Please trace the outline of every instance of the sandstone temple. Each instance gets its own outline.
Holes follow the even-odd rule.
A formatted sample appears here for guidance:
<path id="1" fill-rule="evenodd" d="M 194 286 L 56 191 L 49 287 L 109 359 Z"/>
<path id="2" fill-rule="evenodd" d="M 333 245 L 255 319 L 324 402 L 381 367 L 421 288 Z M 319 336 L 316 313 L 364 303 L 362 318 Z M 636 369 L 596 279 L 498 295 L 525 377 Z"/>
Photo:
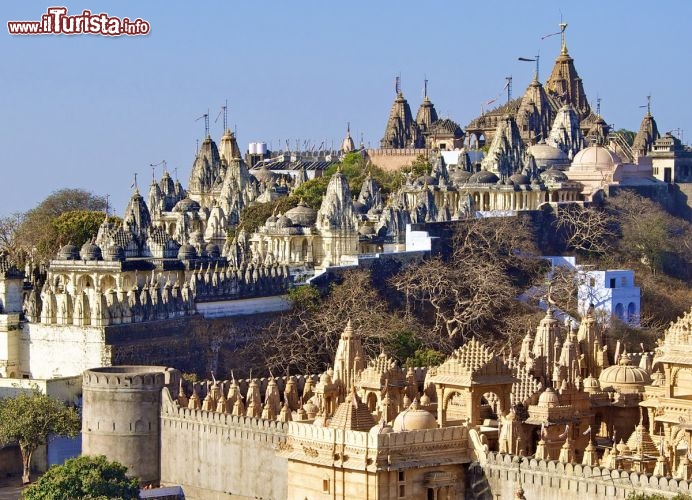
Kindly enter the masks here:
<path id="1" fill-rule="evenodd" d="M 603 495 L 621 497 L 634 490 L 670 494 L 690 491 L 692 471 L 688 455 L 691 435 L 686 422 L 690 415 L 687 393 L 692 382 L 691 342 L 692 310 L 670 326 L 655 352 L 611 352 L 601 327 L 589 312 L 577 328 L 557 322 L 550 308 L 535 332 L 528 332 L 517 354 L 502 355 L 471 339 L 438 367 L 404 368 L 385 353 L 366 360 L 358 333 L 347 323 L 340 340 L 331 367 L 323 373 L 252 379 L 216 379 L 186 384 L 176 370 L 150 366 L 124 366 L 87 370 L 84 374 L 83 453 L 102 453 L 131 467 L 144 483 L 181 484 L 189 498 L 373 498 L 540 498 L 573 499 Z"/>

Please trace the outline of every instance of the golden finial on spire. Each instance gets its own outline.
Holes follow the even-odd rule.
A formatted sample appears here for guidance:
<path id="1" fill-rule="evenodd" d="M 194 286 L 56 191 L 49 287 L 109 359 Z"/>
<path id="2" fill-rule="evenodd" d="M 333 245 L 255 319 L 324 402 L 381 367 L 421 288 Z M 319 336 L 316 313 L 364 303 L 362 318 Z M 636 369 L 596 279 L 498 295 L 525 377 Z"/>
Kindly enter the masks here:
<path id="1" fill-rule="evenodd" d="M 561 54 L 563 55 L 567 55 L 567 48 L 565 38 L 565 31 L 568 25 L 567 23 L 563 22 L 562 21 L 559 25 L 561 34 Z"/>

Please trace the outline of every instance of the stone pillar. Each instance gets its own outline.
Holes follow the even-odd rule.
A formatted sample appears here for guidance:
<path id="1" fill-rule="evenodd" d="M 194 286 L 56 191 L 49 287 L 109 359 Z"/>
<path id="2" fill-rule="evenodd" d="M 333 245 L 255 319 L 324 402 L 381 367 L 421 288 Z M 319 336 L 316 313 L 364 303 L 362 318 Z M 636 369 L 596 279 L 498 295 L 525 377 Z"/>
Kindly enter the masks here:
<path id="1" fill-rule="evenodd" d="M 436 386 L 437 402 L 438 415 L 438 419 L 437 419 L 439 427 L 444 427 L 446 422 L 445 423 L 445 418 L 446 414 L 444 406 L 444 386 Z"/>

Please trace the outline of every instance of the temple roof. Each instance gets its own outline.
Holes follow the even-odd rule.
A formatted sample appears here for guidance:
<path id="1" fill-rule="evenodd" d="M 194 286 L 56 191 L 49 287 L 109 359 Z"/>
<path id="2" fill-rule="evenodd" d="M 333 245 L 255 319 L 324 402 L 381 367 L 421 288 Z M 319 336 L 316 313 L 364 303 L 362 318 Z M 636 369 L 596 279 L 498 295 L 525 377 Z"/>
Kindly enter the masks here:
<path id="1" fill-rule="evenodd" d="M 561 103 L 568 103 L 572 105 L 580 119 L 587 117 L 590 113 L 591 109 L 585 94 L 582 81 L 575 68 L 573 59 L 568 53 L 566 46 L 563 44 L 561 52 L 556 59 L 551 73 L 545 85 L 547 93 Z"/>
<path id="2" fill-rule="evenodd" d="M 436 121 L 432 124 L 428 130 L 429 135 L 446 136 L 444 135 L 452 136 L 456 138 L 460 138 L 463 137 L 464 133 L 460 126 L 455 122 L 450 119 L 444 118 Z"/>
<path id="3" fill-rule="evenodd" d="M 426 95 L 418 110 L 416 117 L 416 122 L 423 133 L 427 132 L 433 124 L 438 121 L 438 116 L 434 104 L 430 100 L 428 96 Z"/>
<path id="4" fill-rule="evenodd" d="M 474 338 L 473 338 L 460 348 L 454 351 L 450 357 L 437 368 L 437 373 L 431 380 L 436 383 L 473 383 L 488 378 L 492 379 L 497 383 L 515 382 L 510 368 L 494 352 Z"/>
<path id="5" fill-rule="evenodd" d="M 631 149 L 641 155 L 645 155 L 651 151 L 656 140 L 660 138 L 656 122 L 653 116 L 648 111 L 642 121 L 639 130 L 636 135 Z"/>
<path id="6" fill-rule="evenodd" d="M 521 98 L 516 98 L 497 107 L 485 112 L 471 121 L 465 128 L 466 131 L 473 131 L 491 128 L 495 128 L 497 120 L 498 122 L 506 114 L 515 115 L 521 103 Z"/>
<path id="7" fill-rule="evenodd" d="M 340 404 L 330 421 L 328 427 L 333 428 L 347 430 L 353 430 L 367 432 L 375 425 L 374 419 L 367 407 L 353 390 L 346 398 L 344 402 Z"/>
<path id="8" fill-rule="evenodd" d="M 395 148 L 420 147 L 420 132 L 418 124 L 413 119 L 412 114 L 408 103 L 401 92 L 398 91 L 390 112 L 384 135 L 381 141 L 381 147 L 386 148 Z"/>
<path id="9" fill-rule="evenodd" d="M 216 144 L 208 134 L 202 143 L 194 162 L 191 173 L 189 183 L 189 191 L 195 194 L 208 192 L 220 179 L 222 175 L 221 158 Z"/>

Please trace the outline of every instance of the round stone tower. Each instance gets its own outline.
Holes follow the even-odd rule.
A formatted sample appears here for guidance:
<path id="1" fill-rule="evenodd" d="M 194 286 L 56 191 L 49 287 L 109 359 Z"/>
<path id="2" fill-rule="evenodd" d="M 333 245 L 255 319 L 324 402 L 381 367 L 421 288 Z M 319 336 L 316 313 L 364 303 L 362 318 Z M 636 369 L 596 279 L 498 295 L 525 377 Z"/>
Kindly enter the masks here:
<path id="1" fill-rule="evenodd" d="M 163 387 L 176 386 L 179 374 L 176 370 L 158 366 L 115 366 L 86 370 L 83 375 L 82 454 L 87 455 L 104 455 L 110 460 L 118 461 L 128 468 L 128 475 L 139 478 L 141 484 L 158 484 L 160 477 L 160 417 L 161 395 Z"/>

